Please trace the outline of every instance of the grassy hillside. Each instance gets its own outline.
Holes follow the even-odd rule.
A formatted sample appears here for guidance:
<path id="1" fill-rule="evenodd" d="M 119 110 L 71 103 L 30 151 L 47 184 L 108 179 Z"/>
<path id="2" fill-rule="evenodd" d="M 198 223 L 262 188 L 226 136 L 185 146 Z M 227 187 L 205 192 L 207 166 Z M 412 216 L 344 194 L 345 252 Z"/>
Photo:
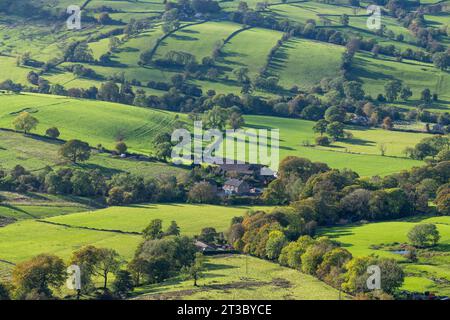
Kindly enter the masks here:
<path id="1" fill-rule="evenodd" d="M 262 67 L 263 67 L 267 58 L 267 55 L 272 48 L 282 36 L 282 32 L 264 29 L 254 28 L 241 32 L 234 37 L 224 46 L 222 58 L 219 65 L 226 69 L 230 79 L 236 79 L 232 72 L 234 69 L 242 67 L 248 67 L 251 76 L 257 75 Z"/>
<path id="2" fill-rule="evenodd" d="M 0 168 L 8 170 L 19 164 L 29 170 L 40 170 L 48 166 L 56 170 L 60 168 L 69 167 L 88 170 L 94 169 L 98 169 L 107 175 L 110 175 L 123 172 L 127 172 L 140 175 L 147 178 L 154 177 L 162 177 L 166 175 L 177 175 L 185 171 L 182 168 L 164 163 L 152 161 L 139 161 L 114 157 L 106 153 L 100 153 L 93 151 L 89 160 L 81 164 L 74 165 L 60 157 L 58 153 L 61 143 L 56 141 L 34 136 L 24 136 L 23 134 L 0 130 L 0 158 L 1 164 Z M 78 136 L 70 136 L 67 138 L 75 138 Z"/>
<path id="3" fill-rule="evenodd" d="M 12 128 L 12 121 L 21 110 L 31 112 L 40 122 L 36 131 L 42 135 L 48 127 L 57 126 L 61 132 L 61 138 L 66 140 L 76 138 L 88 142 L 93 146 L 100 144 L 112 150 L 118 137 L 122 137 L 132 151 L 147 154 L 153 150 L 152 140 L 161 131 L 171 132 L 171 125 L 175 120 L 175 113 L 97 101 L 81 100 L 41 95 L 0 95 L 0 102 L 5 106 L 0 112 L 0 127 Z M 259 116 L 246 116 L 247 128 L 271 128 L 280 130 L 280 159 L 288 155 L 295 155 L 327 163 L 334 168 L 351 168 L 362 175 L 384 175 L 420 165 L 420 161 L 401 158 L 404 148 L 414 145 L 427 135 L 421 134 L 385 131 L 378 129 L 351 129 L 354 139 L 337 143 L 332 147 L 324 148 L 303 146 L 305 141 L 314 142 L 315 135 L 312 130 L 314 122 L 294 119 Z M 26 167 L 35 169 L 44 167 L 49 161 L 54 165 L 62 162 L 57 155 L 58 145 L 20 138 L 20 134 L 6 137 L 3 143 L 7 150 L 0 151 L 0 155 L 4 160 L 4 166 L 11 167 L 19 161 Z M 89 160 L 96 166 L 109 167 L 113 170 L 138 171 L 128 162 L 103 155 L 99 155 Z M 381 157 L 378 147 L 381 142 L 387 146 L 386 157 Z M 139 168 L 146 167 L 151 171 L 156 164 L 139 162 Z M 17 145 L 17 139 L 27 145 Z M 7 152 L 8 148 L 15 153 Z"/>
<path id="4" fill-rule="evenodd" d="M 372 58 L 367 54 L 357 54 L 354 64 L 354 75 L 363 82 L 365 91 L 375 97 L 379 93 L 383 93 L 385 83 L 390 80 L 401 80 L 413 90 L 413 99 L 419 99 L 421 91 L 425 88 L 429 88 L 433 92 L 437 93 L 441 99 L 445 100 L 450 98 L 450 73 L 439 71 L 430 64 L 416 62 L 405 60 L 401 63 L 389 58 L 377 59 Z"/>
<path id="5" fill-rule="evenodd" d="M 27 111 L 33 114 L 40 122 L 37 128 L 38 134 L 43 134 L 47 128 L 54 126 L 60 128 L 62 140 L 77 138 L 87 142 L 94 146 L 100 144 L 112 150 L 118 137 L 122 137 L 133 151 L 149 152 L 152 148 L 153 138 L 162 131 L 171 131 L 171 126 L 175 120 L 175 114 L 167 112 L 98 101 L 80 100 L 54 96 L 18 95 L 0 95 L 0 102 L 3 106 L 0 112 L 0 127 L 12 128 L 12 120 L 22 111 Z"/>
<path id="6" fill-rule="evenodd" d="M 224 40 L 230 35 L 242 27 L 238 24 L 222 22 L 208 22 L 184 28 L 168 37 L 159 47 L 156 54 L 155 59 L 162 57 L 169 51 L 171 50 L 188 52 L 196 57 L 198 62 L 201 62 L 203 57 L 210 57 L 217 42 Z"/>
<path id="7" fill-rule="evenodd" d="M 355 225 L 323 229 L 322 234 L 330 237 L 338 241 L 355 256 L 366 256 L 372 254 L 393 258 L 403 261 L 404 259 L 401 255 L 393 253 L 382 248 L 375 250 L 376 246 L 398 243 L 404 243 L 408 242 L 407 235 L 408 231 L 414 226 L 420 223 L 433 223 L 437 226 L 441 236 L 438 246 L 431 249 L 428 255 L 426 251 L 419 255 L 419 261 L 416 263 L 408 263 L 404 264 L 407 275 L 403 288 L 406 290 L 422 292 L 427 291 L 431 291 L 446 295 L 450 294 L 450 285 L 448 284 L 450 280 L 450 256 L 448 252 L 448 248 L 450 244 L 450 217 L 421 218 L 411 219 L 403 221 L 373 223 L 362 225 Z"/>
<path id="8" fill-rule="evenodd" d="M 336 300 L 340 296 L 336 290 L 310 276 L 291 269 L 285 268 L 270 262 L 252 257 L 247 257 L 241 256 L 218 256 L 208 258 L 206 268 L 205 277 L 199 280 L 199 287 L 194 287 L 193 282 L 180 279 L 165 281 L 163 285 L 142 287 L 135 290 L 135 295 L 138 295 L 137 299 L 172 299 L 191 300 L 237 300 L 242 299 L 251 300 L 255 299 L 292 300 Z"/>
<path id="9" fill-rule="evenodd" d="M 295 85 L 302 89 L 308 89 L 319 82 L 322 78 L 329 77 L 333 78 L 338 76 L 341 62 L 341 55 L 344 51 L 342 47 L 334 45 L 294 38 L 284 44 L 277 52 L 270 64 L 269 72 L 274 75 L 280 75 L 280 84 L 286 88 L 290 88 Z"/>

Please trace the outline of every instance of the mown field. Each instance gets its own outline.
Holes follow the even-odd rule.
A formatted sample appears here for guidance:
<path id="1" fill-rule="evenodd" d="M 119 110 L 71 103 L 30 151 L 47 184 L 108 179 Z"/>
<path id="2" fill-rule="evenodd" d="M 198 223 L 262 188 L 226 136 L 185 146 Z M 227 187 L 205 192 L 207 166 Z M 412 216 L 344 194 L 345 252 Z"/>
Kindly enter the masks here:
<path id="1" fill-rule="evenodd" d="M 375 96 L 379 93 L 384 93 L 384 86 L 387 81 L 394 80 L 402 80 L 404 84 L 410 87 L 413 92 L 413 99 L 419 99 L 421 91 L 425 88 L 429 88 L 432 92 L 437 93 L 440 98 L 448 103 L 450 96 L 450 73 L 441 71 L 434 68 L 432 64 L 422 63 L 414 61 L 403 60 L 403 62 L 394 61 L 390 58 L 379 58 L 375 59 L 364 53 L 357 55 L 354 64 L 354 76 L 363 82 L 363 87 L 368 94 Z"/>
<path id="2" fill-rule="evenodd" d="M 338 241 L 355 256 L 366 256 L 371 254 L 398 259 L 403 265 L 407 275 L 402 289 L 419 292 L 431 291 L 444 295 L 450 294 L 450 255 L 448 251 L 450 244 L 450 217 L 445 217 L 440 217 L 424 218 L 420 217 L 412 218 L 402 221 L 371 223 L 363 225 L 354 225 L 330 228 L 324 228 L 321 233 Z M 407 235 L 408 231 L 419 223 L 431 223 L 436 224 L 441 236 L 438 246 L 432 248 L 419 254 L 419 261 L 416 263 L 407 263 L 402 255 L 387 251 L 382 248 L 378 249 L 372 246 L 379 246 L 406 243 L 408 242 Z"/>
<path id="3" fill-rule="evenodd" d="M 333 78 L 338 76 L 341 62 L 341 55 L 343 52 L 343 48 L 339 46 L 301 39 L 292 38 L 279 49 L 269 65 L 269 73 L 275 76 L 278 75 L 280 78 L 280 84 L 286 88 L 290 88 L 295 85 L 299 86 L 302 89 L 309 89 L 325 77 L 329 77 Z"/>
<path id="4" fill-rule="evenodd" d="M 236 216 L 243 216 L 249 209 L 270 209 L 270 207 L 232 207 L 205 205 L 175 204 L 149 204 L 147 205 L 133 205 L 126 207 L 113 207 L 93 211 L 88 208 L 80 208 L 79 213 L 68 214 L 64 215 L 62 209 L 60 215 L 44 220 L 45 215 L 35 217 L 43 220 L 23 220 L 0 229 L 0 259 L 13 262 L 24 260 L 42 252 L 54 253 L 64 257 L 75 248 L 90 243 L 117 249 L 126 259 L 135 249 L 136 240 L 141 237 L 130 233 L 139 233 L 154 219 L 163 219 L 163 228 L 167 228 L 171 221 L 176 221 L 183 235 L 193 236 L 200 233 L 203 227 L 214 227 L 218 231 L 224 232 L 229 226 L 232 218 Z M 49 200 L 54 199 L 53 204 L 57 205 L 56 198 L 63 201 L 55 196 L 40 196 Z M 37 207 L 43 204 L 38 201 L 28 201 Z M 32 242 L 35 238 L 35 243 L 31 245 L 23 245 Z M 41 207 L 41 211 L 45 211 L 45 207 Z M 12 214 L 12 217 L 22 218 Z M 94 229 L 101 229 L 107 231 L 99 231 Z M 112 239 L 110 244 L 106 239 Z M 121 239 L 125 242 L 120 244 Z"/>
<path id="5" fill-rule="evenodd" d="M 97 229 L 118 230 L 128 232 L 141 232 L 149 223 L 152 219 L 161 219 L 163 222 L 163 228 L 167 228 L 171 221 L 176 221 L 180 228 L 182 234 L 190 236 L 198 235 L 203 228 L 208 227 L 214 227 L 217 231 L 222 232 L 226 231 L 230 224 L 232 218 L 238 216 L 242 216 L 249 210 L 263 209 L 266 207 L 237 207 L 205 205 L 177 204 L 149 204 L 147 205 L 135 205 L 124 207 L 110 207 L 105 209 L 94 211 L 78 213 L 64 216 L 55 217 L 45 220 L 47 221 L 79 227 L 85 227 Z"/>
<path id="6" fill-rule="evenodd" d="M 136 289 L 135 294 L 137 299 L 166 299 L 189 300 L 237 300 L 241 299 L 300 300 L 337 300 L 340 296 L 336 290 L 311 276 L 304 274 L 292 269 L 285 268 L 273 263 L 256 258 L 239 255 L 223 256 L 209 257 L 207 261 L 207 270 L 203 278 L 199 280 L 199 287 L 194 287 L 192 279 L 188 281 L 178 278 L 169 280 L 159 285 L 144 286 Z"/>

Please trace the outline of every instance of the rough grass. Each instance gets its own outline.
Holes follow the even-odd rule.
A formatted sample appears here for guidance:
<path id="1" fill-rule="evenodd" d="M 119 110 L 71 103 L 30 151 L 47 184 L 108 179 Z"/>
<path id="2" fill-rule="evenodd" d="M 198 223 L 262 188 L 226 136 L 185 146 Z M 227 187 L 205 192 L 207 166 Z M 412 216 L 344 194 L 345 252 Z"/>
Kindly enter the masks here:
<path id="1" fill-rule="evenodd" d="M 222 300 L 263 300 L 267 299 L 274 300 L 336 300 L 340 296 L 336 290 L 311 276 L 299 272 L 295 270 L 282 267 L 277 264 L 256 258 L 239 255 L 233 256 L 218 256 L 208 258 L 207 267 L 204 278 L 199 280 L 199 287 L 194 287 L 192 281 L 186 281 L 178 278 L 166 281 L 162 284 L 140 287 L 135 290 L 138 299 L 169 299 Z"/>

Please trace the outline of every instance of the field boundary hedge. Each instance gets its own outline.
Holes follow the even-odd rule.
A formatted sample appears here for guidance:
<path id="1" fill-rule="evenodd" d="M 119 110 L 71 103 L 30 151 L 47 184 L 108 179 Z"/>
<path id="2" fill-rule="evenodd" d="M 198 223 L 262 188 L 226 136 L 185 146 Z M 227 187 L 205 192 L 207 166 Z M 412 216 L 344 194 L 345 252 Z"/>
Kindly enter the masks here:
<path id="1" fill-rule="evenodd" d="M 41 223 L 43 223 L 58 226 L 70 228 L 75 229 L 81 229 L 93 231 L 105 232 L 122 234 L 135 235 L 143 235 L 143 233 L 139 232 L 126 231 L 110 229 L 94 228 L 82 226 L 76 226 L 60 223 L 50 221 L 42 220 L 38 219 L 40 220 L 34 220 Z"/>

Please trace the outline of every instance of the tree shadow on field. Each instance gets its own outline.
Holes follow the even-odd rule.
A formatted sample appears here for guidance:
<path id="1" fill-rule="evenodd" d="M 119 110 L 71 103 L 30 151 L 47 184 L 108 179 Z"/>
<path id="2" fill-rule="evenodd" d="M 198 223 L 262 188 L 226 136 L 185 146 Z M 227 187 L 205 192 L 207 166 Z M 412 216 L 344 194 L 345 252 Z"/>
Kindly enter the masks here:
<path id="1" fill-rule="evenodd" d="M 274 57 L 273 56 L 270 62 L 269 67 L 269 68 L 273 70 L 274 71 L 281 71 L 285 66 L 285 64 L 288 58 L 287 49 L 283 47 L 282 47 L 278 49 Z"/>
<path id="2" fill-rule="evenodd" d="M 182 33 L 195 34 L 200 34 L 200 32 L 195 30 L 189 29 L 181 29 L 183 30 L 179 30 L 178 33 Z"/>
<path id="3" fill-rule="evenodd" d="M 32 134 L 34 135 L 27 134 L 29 135 L 26 135 L 27 138 L 38 141 L 47 143 L 49 144 L 58 145 L 58 146 L 63 144 L 64 142 L 64 141 L 51 138 L 43 136 L 36 135 Z"/>
<path id="4" fill-rule="evenodd" d="M 127 46 L 128 47 L 123 47 L 117 50 L 117 52 L 139 52 L 140 50 L 136 48 Z"/>
<path id="5" fill-rule="evenodd" d="M 343 236 L 347 236 L 354 235 L 355 233 L 352 229 L 354 228 L 352 227 L 339 227 L 327 232 L 326 233 L 327 229 L 325 227 L 320 234 L 325 235 L 330 238 L 338 238 Z M 356 225 L 353 227 L 357 227 L 359 225 Z"/>
<path id="6" fill-rule="evenodd" d="M 205 268 L 206 266 L 207 270 L 220 270 L 231 269 L 235 269 L 239 268 L 239 267 L 231 265 L 224 264 L 206 263 L 205 264 Z"/>
<path id="7" fill-rule="evenodd" d="M 110 168 L 95 164 L 91 163 L 77 163 L 72 165 L 81 169 L 88 170 L 98 170 L 107 175 L 110 176 L 121 173 L 125 173 L 127 171 L 116 169 Z"/>
<path id="8" fill-rule="evenodd" d="M 185 35 L 173 34 L 169 37 L 175 39 L 175 40 L 186 41 L 195 41 L 200 40 L 197 38 Z"/>
<path id="9" fill-rule="evenodd" d="M 359 66 L 354 68 L 353 76 L 357 79 L 362 78 L 372 79 L 377 80 L 382 80 L 386 81 L 395 79 L 392 75 L 388 75 L 382 72 L 369 71 Z"/>

